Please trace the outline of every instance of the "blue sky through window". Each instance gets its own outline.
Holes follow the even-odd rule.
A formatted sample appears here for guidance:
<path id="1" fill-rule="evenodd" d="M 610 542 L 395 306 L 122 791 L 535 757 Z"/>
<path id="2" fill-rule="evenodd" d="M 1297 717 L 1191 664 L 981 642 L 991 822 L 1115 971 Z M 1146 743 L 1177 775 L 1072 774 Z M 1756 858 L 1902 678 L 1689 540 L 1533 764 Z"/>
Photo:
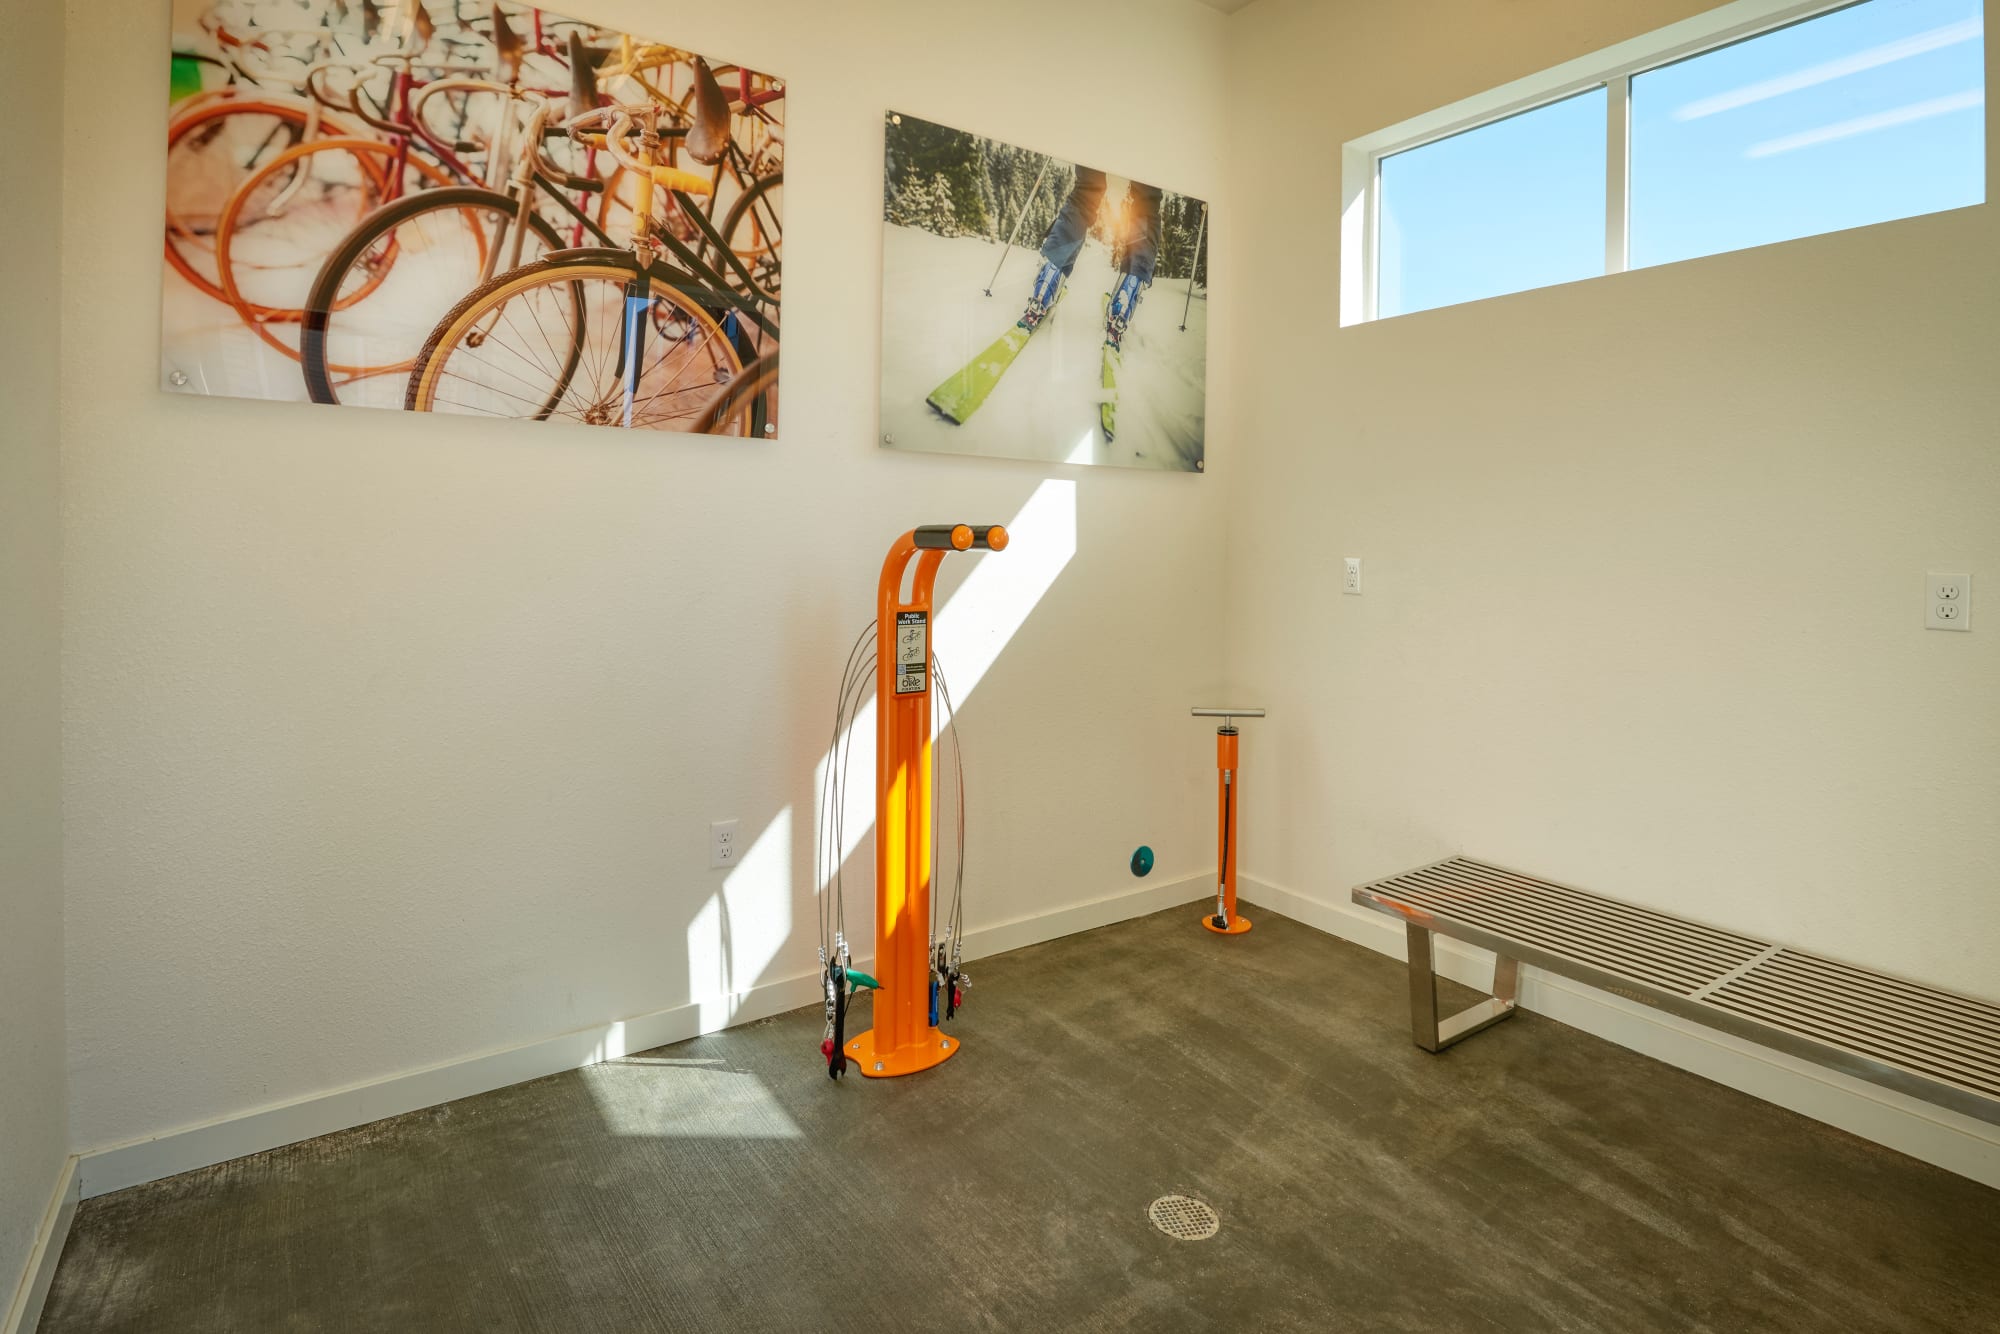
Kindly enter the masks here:
<path id="1" fill-rule="evenodd" d="M 1984 78 L 1982 17 L 1980 0 L 1872 0 L 1638 76 L 1632 82 L 1631 265 L 1639 267 L 1979 203 L 1984 199 Z"/>
<path id="2" fill-rule="evenodd" d="M 1634 76 L 1631 81 L 1630 265 L 1651 265 L 1984 202 L 1985 194 L 1984 42 L 1982 0 L 1867 0 L 1855 5 Z M 1600 89 L 1381 160 L 1379 315 L 1389 316 L 1603 273 L 1606 93 Z"/>
<path id="3" fill-rule="evenodd" d="M 1607 93 L 1600 88 L 1381 160 L 1379 315 L 1388 316 L 1599 275 L 1604 262 Z"/>

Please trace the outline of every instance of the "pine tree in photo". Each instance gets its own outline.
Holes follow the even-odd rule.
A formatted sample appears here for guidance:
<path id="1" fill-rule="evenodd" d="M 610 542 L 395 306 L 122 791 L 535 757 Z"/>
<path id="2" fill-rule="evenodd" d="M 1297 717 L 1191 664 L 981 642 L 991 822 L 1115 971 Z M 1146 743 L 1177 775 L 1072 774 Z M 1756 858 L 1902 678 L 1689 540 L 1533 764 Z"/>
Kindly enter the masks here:
<path id="1" fill-rule="evenodd" d="M 912 121 L 890 127 L 885 165 L 884 220 L 894 225 L 919 228 L 947 238 L 992 233 L 994 210 L 988 206 L 983 171 L 978 168 L 981 151 L 973 137 Z"/>
<path id="2" fill-rule="evenodd" d="M 902 226 L 920 226 L 927 191 L 909 173 L 885 179 L 884 217 L 889 223 Z"/>
<path id="3" fill-rule="evenodd" d="M 1163 197 L 1161 208 L 1162 232 L 1161 250 L 1156 265 L 1156 280 L 1170 279 L 1184 282 L 1192 276 L 1198 290 L 1206 287 L 1206 243 L 1203 201 L 1187 196 L 1169 193 Z"/>
<path id="4" fill-rule="evenodd" d="M 1001 240 L 998 219 L 1004 214 L 995 180 L 997 165 L 994 159 L 995 151 L 999 146 L 988 140 L 977 140 L 977 156 L 975 176 L 982 208 L 984 225 L 981 229 L 988 239 Z"/>
<path id="5" fill-rule="evenodd" d="M 1000 144 L 991 144 L 987 151 L 988 173 L 988 198 L 987 236 L 996 241 L 1033 250 L 1048 232 L 1074 180 L 1074 169 L 1045 155 Z"/>
<path id="6" fill-rule="evenodd" d="M 951 237 L 962 235 L 963 231 L 957 220 L 953 189 L 942 172 L 932 174 L 930 185 L 921 202 L 920 225 L 940 236 Z"/>

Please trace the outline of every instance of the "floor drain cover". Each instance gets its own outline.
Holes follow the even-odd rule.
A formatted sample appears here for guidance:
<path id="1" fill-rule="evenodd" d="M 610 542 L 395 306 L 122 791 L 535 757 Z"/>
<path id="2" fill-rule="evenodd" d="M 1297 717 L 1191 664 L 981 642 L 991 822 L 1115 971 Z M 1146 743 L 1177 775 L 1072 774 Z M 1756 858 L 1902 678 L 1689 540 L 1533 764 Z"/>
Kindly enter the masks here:
<path id="1" fill-rule="evenodd" d="M 1220 1226 L 1219 1217 L 1211 1207 L 1200 1201 L 1183 1195 L 1173 1194 L 1159 1198 L 1149 1206 L 1148 1217 L 1158 1230 L 1178 1240 L 1196 1241 L 1205 1240 L 1217 1234 Z"/>

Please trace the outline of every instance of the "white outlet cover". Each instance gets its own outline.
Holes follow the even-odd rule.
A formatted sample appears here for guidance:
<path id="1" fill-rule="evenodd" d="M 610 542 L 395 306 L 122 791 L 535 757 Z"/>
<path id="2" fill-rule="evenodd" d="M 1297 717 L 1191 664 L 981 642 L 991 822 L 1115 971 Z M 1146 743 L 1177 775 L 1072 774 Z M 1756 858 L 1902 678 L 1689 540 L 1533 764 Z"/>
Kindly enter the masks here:
<path id="1" fill-rule="evenodd" d="M 1971 607 L 1972 587 L 1970 573 L 1933 572 L 1926 573 L 1925 596 L 1926 628 L 1950 631 L 1969 631 L 1971 627 Z"/>
<path id="2" fill-rule="evenodd" d="M 1350 595 L 1360 595 L 1362 591 L 1361 578 L 1361 557 L 1345 557 L 1344 561 L 1343 580 L 1343 593 Z"/>
<path id="3" fill-rule="evenodd" d="M 710 868 L 722 868 L 735 865 L 740 855 L 740 850 L 737 844 L 737 820 L 713 821 L 710 826 Z"/>

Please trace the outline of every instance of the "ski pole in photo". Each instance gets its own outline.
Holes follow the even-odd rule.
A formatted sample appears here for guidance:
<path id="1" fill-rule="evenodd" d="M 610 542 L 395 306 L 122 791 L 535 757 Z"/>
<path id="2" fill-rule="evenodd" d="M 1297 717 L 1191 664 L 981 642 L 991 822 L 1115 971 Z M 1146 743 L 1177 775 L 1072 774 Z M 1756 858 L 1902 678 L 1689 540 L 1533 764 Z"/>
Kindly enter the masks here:
<path id="1" fill-rule="evenodd" d="M 1048 169 L 1050 159 L 1045 155 L 1035 181 L 1028 195 L 1024 198 L 1015 223 L 1003 247 L 1000 257 L 983 293 L 989 298 L 993 296 L 993 285 L 997 279 L 1005 260 L 1012 249 L 1030 205 L 1037 196 L 1042 182 Z"/>
<path id="2" fill-rule="evenodd" d="M 1183 333 L 1187 330 L 1187 319 L 1191 308 L 1192 292 L 1199 267 L 1205 230 L 1207 206 L 1204 202 L 1199 219 L 1197 237 L 1192 253 L 1187 293 L 1184 303 L 1183 321 L 1179 327 Z"/>

